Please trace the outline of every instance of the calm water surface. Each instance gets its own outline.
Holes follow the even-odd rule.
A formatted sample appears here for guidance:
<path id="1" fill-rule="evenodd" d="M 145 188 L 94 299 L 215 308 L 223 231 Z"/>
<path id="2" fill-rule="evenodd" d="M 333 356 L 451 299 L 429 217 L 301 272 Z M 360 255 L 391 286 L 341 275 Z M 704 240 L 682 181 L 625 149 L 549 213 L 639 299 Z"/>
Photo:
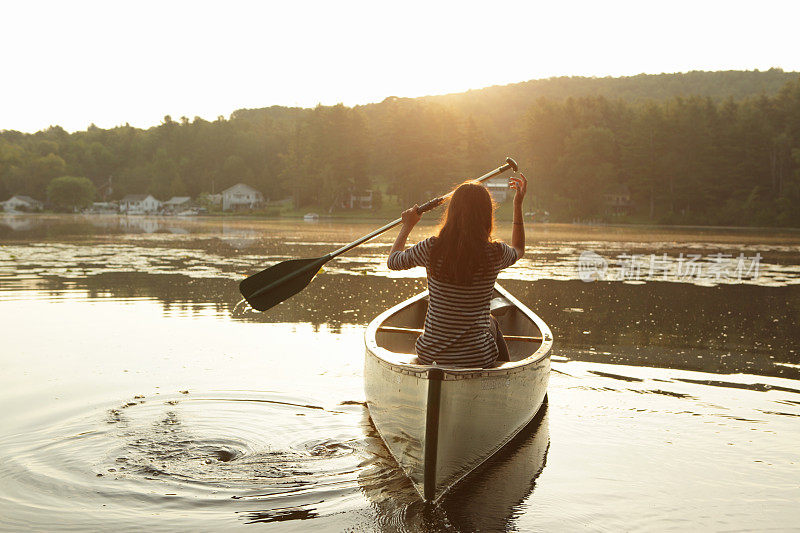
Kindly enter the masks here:
<path id="1" fill-rule="evenodd" d="M 528 228 L 529 255 L 503 274 L 502 284 L 549 323 L 556 339 L 548 405 L 517 439 L 434 507 L 422 504 L 379 440 L 363 407 L 363 333 L 366 324 L 382 310 L 424 289 L 424 271 L 388 272 L 383 262 L 393 236 L 386 236 L 330 263 L 305 291 L 265 315 L 238 307 L 237 280 L 284 258 L 318 256 L 371 230 L 378 222 L 324 223 L 99 216 L 0 216 L 0 527 L 4 530 L 224 530 L 262 526 L 276 530 L 387 531 L 692 530 L 792 530 L 800 518 L 800 234 L 750 231 L 650 230 L 560 226 Z M 587 283 L 578 280 L 578 257 L 587 249 L 609 259 L 612 271 L 626 254 L 657 254 L 676 264 L 681 253 L 701 255 L 705 265 L 713 254 L 761 256 L 758 275 L 738 280 L 706 278 L 610 280 Z M 431 227 L 421 227 L 411 239 L 424 237 Z"/>

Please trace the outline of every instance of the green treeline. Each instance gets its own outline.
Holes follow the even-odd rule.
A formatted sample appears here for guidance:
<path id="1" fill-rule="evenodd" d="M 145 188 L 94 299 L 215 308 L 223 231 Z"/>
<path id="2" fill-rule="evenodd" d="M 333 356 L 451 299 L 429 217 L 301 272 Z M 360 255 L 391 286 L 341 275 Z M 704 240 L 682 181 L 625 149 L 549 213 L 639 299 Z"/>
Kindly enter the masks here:
<path id="1" fill-rule="evenodd" d="M 709 98 L 695 97 L 635 104 L 590 97 L 558 102 L 543 100 L 532 107 L 525 119 L 523 151 L 533 166 L 542 199 L 551 210 L 573 218 L 592 217 L 602 212 L 603 193 L 623 184 L 630 188 L 639 220 L 687 224 L 800 226 L 800 80 L 789 83 L 774 96 L 716 102 Z"/>
<path id="2" fill-rule="evenodd" d="M 776 69 L 765 72 L 729 72 L 677 74 L 623 78 L 554 78 L 442 96 L 411 99 L 390 97 L 380 103 L 351 108 L 340 105 L 307 109 L 276 107 L 238 111 L 214 121 L 165 118 L 161 125 L 145 130 L 124 126 L 108 129 L 93 127 L 70 134 L 57 126 L 32 134 L 0 131 L 0 201 L 19 193 L 44 201 L 55 194 L 85 204 L 95 191 L 73 176 L 87 178 L 96 189 L 95 200 L 120 198 L 127 194 L 148 193 L 160 198 L 218 192 L 240 181 L 256 187 L 271 201 L 291 197 L 296 208 L 336 209 L 347 195 L 367 189 L 381 192 L 376 198 L 396 199 L 398 207 L 425 200 L 462 179 L 478 175 L 499 165 L 507 154 L 515 157 L 532 180 L 528 210 L 549 211 L 551 221 L 600 220 L 693 224 L 800 226 L 800 78 Z M 630 192 L 631 210 L 612 215 L 603 194 L 622 189 Z"/>

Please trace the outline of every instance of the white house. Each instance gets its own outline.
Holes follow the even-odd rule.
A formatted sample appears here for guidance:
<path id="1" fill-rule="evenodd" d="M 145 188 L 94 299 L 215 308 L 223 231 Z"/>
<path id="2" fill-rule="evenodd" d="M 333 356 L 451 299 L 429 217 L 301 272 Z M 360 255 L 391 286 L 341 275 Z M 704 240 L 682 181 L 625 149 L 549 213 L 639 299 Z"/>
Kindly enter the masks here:
<path id="1" fill-rule="evenodd" d="M 43 203 L 28 196 L 20 195 L 16 195 L 4 202 L 0 202 L 4 210 L 8 212 L 27 211 L 41 211 L 43 207 Z"/>
<path id="2" fill-rule="evenodd" d="M 360 193 L 350 192 L 340 201 L 340 207 L 347 209 L 372 209 L 373 195 L 372 190 L 367 190 Z"/>
<path id="3" fill-rule="evenodd" d="M 260 206 L 264 203 L 264 198 L 261 192 L 245 184 L 240 183 L 222 191 L 222 206 L 224 211 L 243 209 L 252 209 Z"/>
<path id="4" fill-rule="evenodd" d="M 165 211 L 173 213 L 184 211 L 191 207 L 192 203 L 190 197 L 186 196 L 175 196 L 167 200 L 163 204 Z"/>
<path id="5" fill-rule="evenodd" d="M 131 214 L 154 213 L 161 209 L 162 203 L 151 195 L 135 194 L 125 196 L 120 202 L 119 205 L 120 212 L 123 212 Z"/>
<path id="6" fill-rule="evenodd" d="M 509 189 L 508 178 L 504 177 L 500 177 L 498 178 L 493 178 L 485 182 L 485 184 L 495 203 L 503 203 L 509 198 Z"/>
<path id="7" fill-rule="evenodd" d="M 634 209 L 631 200 L 631 193 L 627 185 L 622 184 L 609 189 L 603 196 L 605 208 L 613 214 L 628 214 Z"/>

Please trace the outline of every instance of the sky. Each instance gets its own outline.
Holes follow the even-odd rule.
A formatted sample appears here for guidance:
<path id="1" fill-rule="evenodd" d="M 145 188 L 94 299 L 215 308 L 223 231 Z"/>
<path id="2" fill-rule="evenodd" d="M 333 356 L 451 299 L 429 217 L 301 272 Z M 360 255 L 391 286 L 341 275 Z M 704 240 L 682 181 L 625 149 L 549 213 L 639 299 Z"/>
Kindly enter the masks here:
<path id="1" fill-rule="evenodd" d="M 3 3 L 0 19 L 0 128 L 32 132 L 57 124 L 69 131 L 84 130 L 90 123 L 106 128 L 126 124 L 144 128 L 159 124 L 164 116 L 214 119 L 240 109 L 277 105 L 309 107 L 339 103 L 350 105 L 381 101 L 388 96 L 417 96 L 448 93 L 555 76 L 614 76 L 698 70 L 800 70 L 800 59 L 796 23 L 800 15 L 800 1 L 761 0 L 757 2 L 658 0 L 437 2 L 433 1 L 265 1 L 187 2 L 176 0 L 140 1 L 29 0 Z"/>

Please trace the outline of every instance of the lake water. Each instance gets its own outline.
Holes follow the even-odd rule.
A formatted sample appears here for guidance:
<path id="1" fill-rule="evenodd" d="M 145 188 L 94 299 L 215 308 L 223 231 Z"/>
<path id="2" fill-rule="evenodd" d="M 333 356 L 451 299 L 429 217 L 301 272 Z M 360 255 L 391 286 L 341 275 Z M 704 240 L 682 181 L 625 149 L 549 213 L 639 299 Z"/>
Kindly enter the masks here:
<path id="1" fill-rule="evenodd" d="M 547 406 L 518 438 L 435 506 L 423 505 L 376 435 L 363 404 L 363 335 L 366 324 L 380 312 L 424 289 L 424 271 L 389 272 L 384 263 L 394 232 L 329 263 L 305 291 L 265 314 L 237 308 L 239 279 L 286 258 L 319 256 L 372 230 L 379 222 L 321 222 L 86 216 L 0 216 L 0 529 L 10 530 L 220 531 L 264 524 L 277 531 L 349 531 L 792 530 L 800 524 L 800 232 L 636 229 L 547 225 L 528 228 L 528 255 L 501 275 L 500 283 L 547 322 L 556 338 Z M 411 240 L 428 235 L 433 227 L 421 226 Z M 508 239 L 510 228 L 501 227 L 497 236 Z M 580 281 L 593 267 L 594 282 Z"/>

